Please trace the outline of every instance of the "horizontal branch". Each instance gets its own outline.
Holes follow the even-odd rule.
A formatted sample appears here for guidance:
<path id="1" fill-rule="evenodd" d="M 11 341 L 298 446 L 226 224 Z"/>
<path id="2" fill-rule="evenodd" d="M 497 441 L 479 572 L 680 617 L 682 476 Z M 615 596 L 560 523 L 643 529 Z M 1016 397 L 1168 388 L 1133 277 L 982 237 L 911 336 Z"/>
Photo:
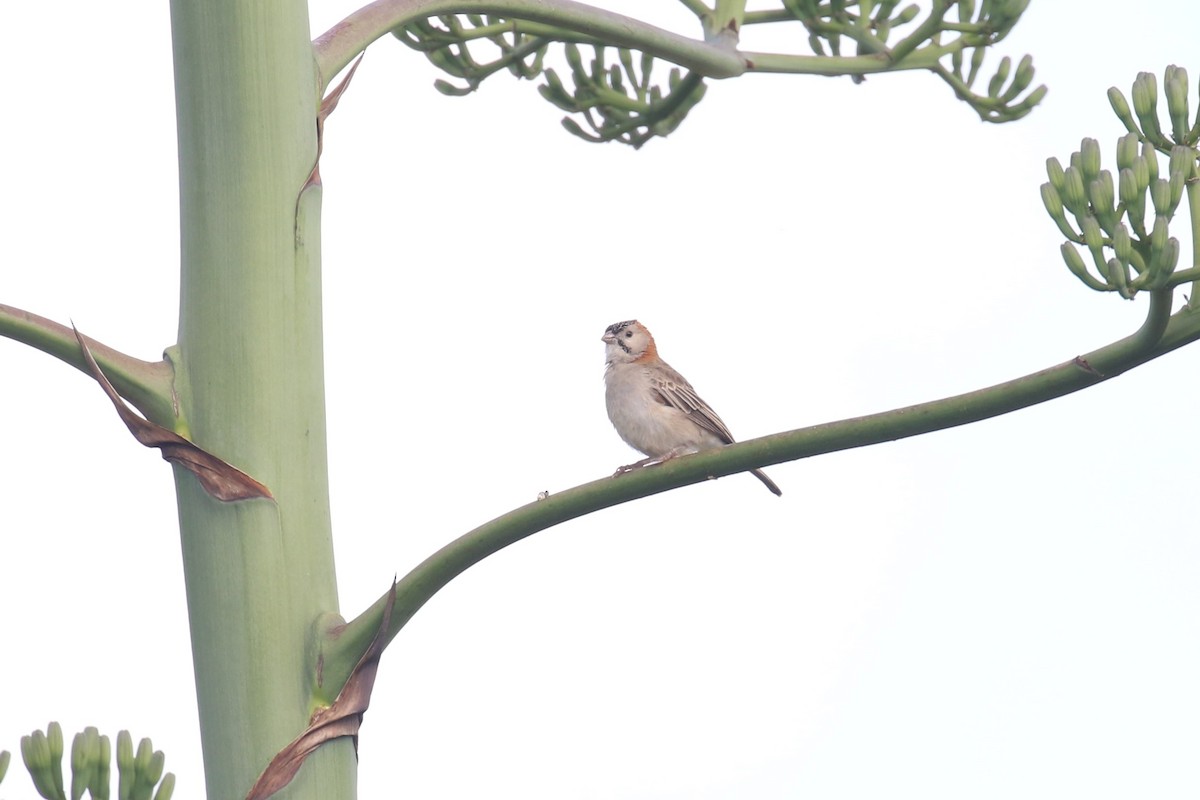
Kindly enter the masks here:
<path id="1" fill-rule="evenodd" d="M 149 362 L 132 357 L 85 336 L 86 341 L 96 361 L 119 394 L 151 421 L 172 430 L 177 429 L 178 411 L 173 388 L 173 368 L 167 361 Z M 92 377 L 73 328 L 17 308 L 0 304 L 0 336 L 21 342 L 61 360 Z M 15 381 L 9 380 L 6 385 L 12 386 Z"/>
<path id="2" fill-rule="evenodd" d="M 749 52 L 741 52 L 741 56 L 746 60 L 747 71 L 761 73 L 786 73 L 831 76 L 863 75 L 887 72 L 930 69 L 953 49 L 931 45 L 913 52 L 899 61 L 884 53 L 850 56 L 811 55 Z"/>
<path id="3" fill-rule="evenodd" d="M 1137 333 L 1087 354 L 1039 372 L 970 393 L 890 411 L 772 435 L 671 460 L 655 467 L 585 484 L 508 512 L 451 542 L 409 572 L 396 586 L 396 602 L 390 618 L 389 641 L 435 593 L 471 566 L 512 543 L 566 521 L 608 507 L 694 483 L 788 461 L 905 438 L 983 420 L 1069 394 L 1111 378 L 1200 338 L 1200 310 L 1187 307 L 1171 316 L 1171 291 L 1153 293 L 1147 319 Z M 323 649 L 325 676 L 332 686 L 340 685 L 377 630 L 389 593 L 385 593 L 369 610 L 324 638 Z"/>
<path id="4" fill-rule="evenodd" d="M 351 14 L 315 40 L 313 45 L 323 93 L 333 77 L 370 44 L 394 29 L 431 16 L 461 13 L 489 14 L 547 24 L 577 32 L 617 46 L 628 47 L 659 56 L 707 77 L 716 78 L 734 77 L 746 71 L 746 62 L 737 52 L 725 47 L 692 39 L 622 15 L 569 0 L 378 0 Z"/>

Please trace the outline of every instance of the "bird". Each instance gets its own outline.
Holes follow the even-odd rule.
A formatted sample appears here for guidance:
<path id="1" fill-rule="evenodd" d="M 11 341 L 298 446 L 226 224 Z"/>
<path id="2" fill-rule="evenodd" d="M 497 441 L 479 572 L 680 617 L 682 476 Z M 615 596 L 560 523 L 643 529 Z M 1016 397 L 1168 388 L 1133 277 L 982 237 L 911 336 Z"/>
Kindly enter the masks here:
<path id="1" fill-rule="evenodd" d="M 627 320 L 609 325 L 601 339 L 605 345 L 606 365 L 604 376 L 607 413 L 616 431 L 627 444 L 646 455 L 647 459 L 619 468 L 616 476 L 682 455 L 731 444 L 735 441 L 727 426 L 684 377 L 659 357 L 655 341 L 649 330 L 637 320 Z M 754 469 L 750 471 L 775 495 L 782 496 L 781 490 L 761 469 Z"/>

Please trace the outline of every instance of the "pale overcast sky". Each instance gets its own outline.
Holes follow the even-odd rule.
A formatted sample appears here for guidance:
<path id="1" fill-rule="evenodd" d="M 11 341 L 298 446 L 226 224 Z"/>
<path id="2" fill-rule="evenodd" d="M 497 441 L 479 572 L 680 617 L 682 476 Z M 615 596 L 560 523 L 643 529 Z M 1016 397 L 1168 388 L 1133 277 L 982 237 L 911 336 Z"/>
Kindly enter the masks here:
<path id="1" fill-rule="evenodd" d="M 635 458 L 604 416 L 601 333 L 610 322 L 638 317 L 655 332 L 662 355 L 689 378 L 741 439 L 869 413 L 979 388 L 1062 362 L 1134 331 L 1147 305 L 1089 291 L 1066 271 L 1038 193 L 1048 155 L 1065 161 L 1084 135 L 1099 138 L 1109 168 L 1121 128 L 1104 92 L 1174 62 L 1200 83 L 1200 8 L 1188 0 L 1133 3 L 1037 0 L 999 54 L 1031 54 L 1050 96 L 1023 122 L 985 125 L 931 74 L 875 76 L 866 81 L 763 75 L 716 83 L 677 132 L 638 151 L 575 140 L 532 84 L 499 74 L 466 99 L 440 96 L 425 58 L 388 38 L 375 44 L 326 130 L 324 241 L 328 397 L 333 513 L 342 613 L 353 616 L 442 543 L 538 495 L 598 478 Z M 361 741 L 361 797 L 624 800 L 679 798 L 1182 798 L 1200 795 L 1200 596 L 1194 502 L 1196 427 L 1186 418 L 1200 369 L 1200 347 L 1191 347 L 1077 395 L 963 429 L 770 468 L 782 499 L 746 475 L 688 488 L 576 520 L 513 546 L 460 577 L 416 616 L 385 654 Z M 19 736 L 51 721 L 151 736 L 178 777 L 177 798 L 201 798 L 203 782 L 171 473 L 159 456 L 134 444 L 95 384 L 51 358 L 0 339 L 4 388 L 0 417 L 0 605 L 6 610 L 0 748 L 19 752 Z M 57 319 L 136 356 L 153 359 L 175 339 L 179 221 L 167 4 L 0 5 L 6 84 L 5 251 L 0 301 Z M 679 3 L 641 1 L 619 6 L 694 34 Z M 311 10 L 314 36 L 354 8 L 349 0 L 317 0 Z M 24 771 L 14 764 L 0 794 L 32 797 Z"/>

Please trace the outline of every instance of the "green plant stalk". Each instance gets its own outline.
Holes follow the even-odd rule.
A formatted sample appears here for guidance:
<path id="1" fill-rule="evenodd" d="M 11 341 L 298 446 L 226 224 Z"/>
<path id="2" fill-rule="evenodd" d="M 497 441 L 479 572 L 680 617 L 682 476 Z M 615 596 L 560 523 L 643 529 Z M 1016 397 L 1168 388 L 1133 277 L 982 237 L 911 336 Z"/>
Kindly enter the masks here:
<path id="1" fill-rule="evenodd" d="M 702 0 L 679 0 L 685 7 L 698 18 L 703 21 L 708 16 L 712 13 L 712 9 L 707 6 Z"/>
<path id="2" fill-rule="evenodd" d="M 712 28 L 710 35 L 715 36 L 726 30 L 731 30 L 735 36 L 734 41 L 736 41 L 736 34 L 740 31 L 746 11 L 746 0 L 716 0 L 711 24 Z"/>
<path id="3" fill-rule="evenodd" d="M 895 61 L 887 54 L 876 54 L 853 56 L 825 56 L 784 54 L 742 51 L 741 55 L 746 59 L 748 70 L 754 72 L 810 74 L 827 76 L 860 75 L 895 71 L 933 69 L 940 59 L 961 47 L 952 44 L 944 46 L 929 45 L 906 55 L 904 59 Z"/>
<path id="4" fill-rule="evenodd" d="M 94 358 L 117 391 L 148 419 L 162 426 L 185 435 L 172 388 L 173 371 L 169 361 L 149 362 L 134 358 L 85 336 Z M 0 304 L 0 336 L 19 341 L 57 358 L 88 375 L 88 369 L 72 328 L 23 310 Z"/>
<path id="5" fill-rule="evenodd" d="M 1135 334 L 1070 361 L 995 386 L 923 404 L 777 434 L 687 456 L 616 478 L 605 478 L 558 493 L 504 514 L 451 542 L 410 571 L 398 584 L 387 639 L 392 639 L 413 615 L 439 590 L 471 566 L 518 540 L 591 512 L 683 486 L 774 464 L 906 438 L 975 422 L 1057 398 L 1094 385 L 1200 339 L 1200 309 L 1186 308 L 1171 316 L 1172 292 L 1164 290 L 1152 293 L 1147 318 Z M 368 610 L 348 624 L 331 626 L 318 633 L 327 682 L 340 686 L 377 629 L 388 597 L 386 591 Z"/>
<path id="6" fill-rule="evenodd" d="M 1187 207 L 1189 211 L 1192 240 L 1192 269 L 1200 269 L 1200 174 L 1186 184 Z M 1192 284 L 1188 303 L 1194 307 L 1200 307 L 1200 300 L 1196 299 L 1200 291 L 1200 279 L 1196 279 Z"/>
<path id="7" fill-rule="evenodd" d="M 319 101 L 305 0 L 171 0 L 171 14 L 180 163 L 181 293 L 175 388 L 195 442 L 264 482 L 278 499 L 223 504 L 208 497 L 190 473 L 175 469 L 184 568 L 208 797 L 220 800 L 243 798 L 269 760 L 307 725 L 311 687 L 306 656 L 313 619 L 337 609 L 329 510 L 323 384 L 319 216 L 321 190 L 312 186 L 297 201 L 316 158 L 316 120 Z M 352 742 L 342 739 L 320 749 L 287 790 L 287 798 L 353 798 L 356 768 Z"/>
<path id="8" fill-rule="evenodd" d="M 896 61 L 901 61 L 923 44 L 928 41 L 941 29 L 943 20 L 950 6 L 945 0 L 935 0 L 925 21 L 891 48 L 890 57 Z"/>

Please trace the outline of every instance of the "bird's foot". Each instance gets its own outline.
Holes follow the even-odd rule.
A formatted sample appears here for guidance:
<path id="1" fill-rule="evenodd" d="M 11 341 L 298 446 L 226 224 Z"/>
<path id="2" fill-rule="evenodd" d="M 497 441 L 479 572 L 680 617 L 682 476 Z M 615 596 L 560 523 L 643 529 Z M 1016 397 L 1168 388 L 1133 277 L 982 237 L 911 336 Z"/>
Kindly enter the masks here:
<path id="1" fill-rule="evenodd" d="M 678 452 L 674 450 L 663 455 L 650 457 L 641 460 L 618 468 L 612 477 L 617 477 L 643 468 L 660 464 L 689 451 L 684 450 Z"/>
<path id="2" fill-rule="evenodd" d="M 614 473 L 612 477 L 617 477 L 643 468 L 661 463 L 665 459 L 657 457 L 649 457 L 636 462 L 619 467 Z"/>

